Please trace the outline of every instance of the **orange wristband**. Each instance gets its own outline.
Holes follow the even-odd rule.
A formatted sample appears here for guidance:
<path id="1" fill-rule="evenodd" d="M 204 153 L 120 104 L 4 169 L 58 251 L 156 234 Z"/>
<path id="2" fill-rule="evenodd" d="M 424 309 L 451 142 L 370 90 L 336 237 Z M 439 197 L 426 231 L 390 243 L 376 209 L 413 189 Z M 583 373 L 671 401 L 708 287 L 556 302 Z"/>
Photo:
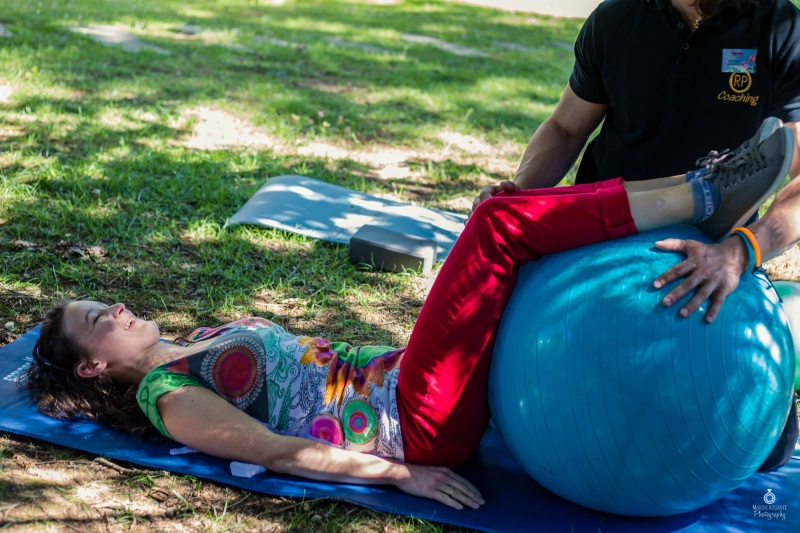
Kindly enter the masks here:
<path id="1" fill-rule="evenodd" d="M 738 234 L 745 239 L 747 245 L 749 244 L 748 248 L 753 250 L 754 255 L 754 267 L 757 268 L 761 265 L 761 255 L 757 240 L 752 232 L 748 229 L 744 227 L 737 227 L 732 230 L 732 233 Z"/>

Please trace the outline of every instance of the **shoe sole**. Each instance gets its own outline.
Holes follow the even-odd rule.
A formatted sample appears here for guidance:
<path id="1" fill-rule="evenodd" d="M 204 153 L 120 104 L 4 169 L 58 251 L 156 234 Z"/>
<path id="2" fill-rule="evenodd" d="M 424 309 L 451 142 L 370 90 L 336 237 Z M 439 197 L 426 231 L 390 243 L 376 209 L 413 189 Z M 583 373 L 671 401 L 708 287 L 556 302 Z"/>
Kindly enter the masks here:
<path id="1" fill-rule="evenodd" d="M 763 195 L 741 216 L 723 236 L 718 239 L 718 242 L 730 236 L 733 229 L 741 226 L 746 222 L 757 212 L 760 207 L 783 183 L 786 177 L 789 172 L 793 157 L 794 145 L 794 133 L 790 128 L 782 127 L 781 133 L 785 155 L 781 168 L 773 182 Z"/>

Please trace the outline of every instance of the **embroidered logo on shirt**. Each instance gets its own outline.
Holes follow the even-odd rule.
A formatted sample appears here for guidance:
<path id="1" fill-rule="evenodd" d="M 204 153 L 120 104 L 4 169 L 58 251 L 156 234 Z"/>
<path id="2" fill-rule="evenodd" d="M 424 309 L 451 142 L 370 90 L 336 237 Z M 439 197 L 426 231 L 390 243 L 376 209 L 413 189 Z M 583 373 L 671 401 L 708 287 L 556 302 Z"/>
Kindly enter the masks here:
<path id="1" fill-rule="evenodd" d="M 755 74 L 756 70 L 756 63 L 757 49 L 723 49 L 722 58 L 722 68 L 721 72 L 729 73 L 744 73 Z"/>
<path id="2" fill-rule="evenodd" d="M 729 85 L 732 91 L 738 94 L 741 94 L 746 92 L 751 88 L 752 84 L 752 76 L 748 73 L 732 73 L 729 79 Z"/>
<path id="3" fill-rule="evenodd" d="M 727 81 L 731 92 L 724 90 L 718 94 L 717 99 L 723 101 L 748 104 L 753 107 L 758 106 L 759 96 L 753 95 L 749 92 L 753 86 L 753 76 L 756 71 L 756 63 L 757 49 L 723 49 L 722 60 L 722 74 L 730 73 Z"/>
<path id="4" fill-rule="evenodd" d="M 724 90 L 719 93 L 717 98 L 724 101 L 748 104 L 753 107 L 757 106 L 760 98 L 759 96 L 751 95 L 749 91 L 753 84 L 753 79 L 750 73 L 731 73 L 728 80 L 728 84 L 732 92 L 732 94 Z"/>

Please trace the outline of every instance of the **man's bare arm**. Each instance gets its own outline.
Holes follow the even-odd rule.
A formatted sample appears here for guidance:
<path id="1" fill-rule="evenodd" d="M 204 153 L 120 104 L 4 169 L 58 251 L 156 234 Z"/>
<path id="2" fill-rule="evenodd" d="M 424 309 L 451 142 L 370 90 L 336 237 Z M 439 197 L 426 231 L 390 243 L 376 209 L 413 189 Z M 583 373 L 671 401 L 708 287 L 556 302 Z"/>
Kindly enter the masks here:
<path id="1" fill-rule="evenodd" d="M 568 84 L 553 115 L 543 122 L 534 134 L 524 154 L 519 168 L 513 182 L 505 181 L 499 184 L 484 187 L 473 202 L 471 215 L 480 203 L 503 191 L 507 192 L 521 189 L 548 188 L 556 186 L 571 168 L 589 137 L 606 115 L 609 106 L 593 103 L 580 99 Z"/>
<path id="2" fill-rule="evenodd" d="M 791 182 L 779 192 L 763 217 L 750 227 L 758 242 L 762 257 L 762 261 L 766 261 L 779 255 L 800 241 L 800 122 L 785 123 L 785 126 L 792 129 L 795 134 L 795 150 L 790 171 Z"/>
<path id="3" fill-rule="evenodd" d="M 579 98 L 568 84 L 552 116 L 543 122 L 533 136 L 524 154 L 514 181 L 522 189 L 555 187 L 572 167 L 588 139 L 606 115 L 609 106 L 589 102 Z"/>

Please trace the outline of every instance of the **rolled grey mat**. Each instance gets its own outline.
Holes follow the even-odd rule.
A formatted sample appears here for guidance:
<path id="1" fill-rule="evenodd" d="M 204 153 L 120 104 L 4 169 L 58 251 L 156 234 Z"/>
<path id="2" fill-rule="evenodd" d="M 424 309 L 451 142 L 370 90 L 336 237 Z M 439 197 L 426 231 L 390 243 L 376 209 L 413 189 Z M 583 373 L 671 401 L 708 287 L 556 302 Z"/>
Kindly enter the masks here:
<path id="1" fill-rule="evenodd" d="M 404 234 L 432 240 L 438 244 L 436 260 L 441 261 L 445 259 L 464 227 L 465 215 L 381 198 L 308 177 L 295 175 L 285 175 L 271 178 L 228 220 L 227 224 L 250 224 L 272 227 L 332 242 L 347 244 L 352 236 L 364 225 L 378 226 Z"/>

